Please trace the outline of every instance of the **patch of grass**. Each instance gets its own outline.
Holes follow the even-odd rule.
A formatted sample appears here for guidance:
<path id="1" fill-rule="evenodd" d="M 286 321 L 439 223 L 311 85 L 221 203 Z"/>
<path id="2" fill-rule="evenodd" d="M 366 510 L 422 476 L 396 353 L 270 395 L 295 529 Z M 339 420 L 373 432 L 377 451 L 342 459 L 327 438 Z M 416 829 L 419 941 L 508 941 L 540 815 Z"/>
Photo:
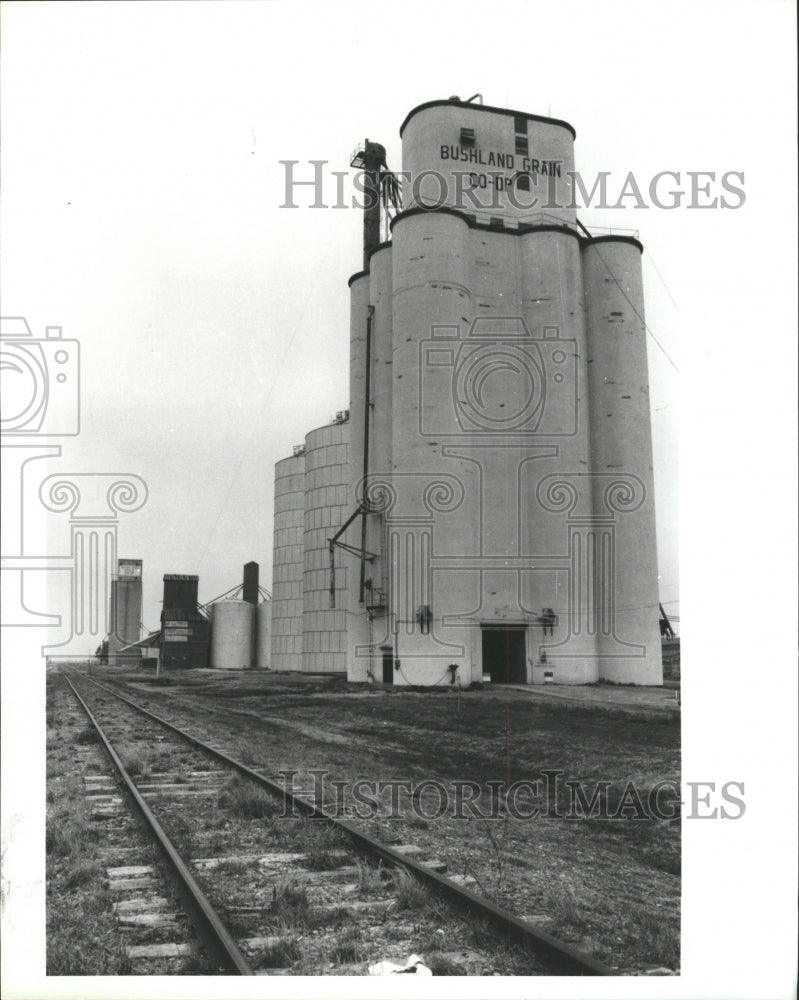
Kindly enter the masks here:
<path id="1" fill-rule="evenodd" d="M 363 961 L 367 954 L 367 947 L 359 927 L 355 926 L 350 926 L 338 933 L 329 954 L 332 961 L 338 964 L 348 964 Z"/>
<path id="2" fill-rule="evenodd" d="M 635 924 L 636 944 L 645 961 L 653 966 L 661 966 L 674 970 L 679 969 L 680 959 L 680 934 L 679 927 L 668 921 L 661 915 L 651 910 L 641 907 L 635 909 L 631 916 Z"/>
<path id="3" fill-rule="evenodd" d="M 82 729 L 74 738 L 74 743 L 80 745 L 90 745 L 99 744 L 101 741 L 98 733 L 94 728 L 87 726 Z"/>
<path id="4" fill-rule="evenodd" d="M 107 912 L 99 914 L 87 906 L 71 897 L 67 900 L 55 900 L 49 896 L 48 901 L 46 951 L 46 975 L 51 976 L 70 976 L 131 975 L 134 971 L 124 949 L 123 943 L 108 932 L 112 925 Z"/>
<path id="5" fill-rule="evenodd" d="M 214 871 L 220 874 L 239 874 L 251 870 L 253 865 L 250 861 L 232 858 L 233 859 L 222 859 L 216 867 Z"/>
<path id="6" fill-rule="evenodd" d="M 167 833 L 177 849 L 184 855 L 192 857 L 197 857 L 197 829 L 182 814 L 174 814 L 169 821 Z"/>
<path id="7" fill-rule="evenodd" d="M 413 815 L 405 820 L 406 826 L 412 829 L 427 829 L 431 826 L 430 821 L 421 816 Z"/>
<path id="8" fill-rule="evenodd" d="M 284 922 L 295 922 L 304 920 L 308 913 L 309 905 L 306 887 L 291 881 L 280 881 L 273 887 L 273 895 L 269 910 L 272 915 L 279 916 Z"/>
<path id="9" fill-rule="evenodd" d="M 211 834 L 204 836 L 200 849 L 204 856 L 212 857 L 221 855 L 227 847 L 229 838 L 227 833 L 222 830 L 221 826 L 225 822 L 224 817 L 212 817 L 213 821 Z M 216 826 L 217 820 L 221 820 L 220 826 Z"/>
<path id="10" fill-rule="evenodd" d="M 309 855 L 304 863 L 304 867 L 311 871 L 331 871 L 341 867 L 341 853 L 331 850 L 323 850 Z"/>
<path id="11" fill-rule="evenodd" d="M 148 777 L 150 773 L 149 764 L 145 759 L 143 755 L 138 753 L 126 754 L 122 759 L 123 765 L 131 777 L 137 777 L 144 778 Z"/>
<path id="12" fill-rule="evenodd" d="M 290 938 L 281 938 L 281 939 L 261 950 L 256 956 L 253 962 L 253 967 L 257 969 L 273 968 L 286 968 L 291 966 L 302 958 L 302 951 L 297 941 Z"/>
<path id="13" fill-rule="evenodd" d="M 425 963 L 434 976 L 462 976 L 467 974 L 461 965 L 453 961 L 445 955 L 439 955 L 434 954 L 425 956 Z"/>
<path id="14" fill-rule="evenodd" d="M 63 880 L 61 884 L 64 890 L 69 890 L 79 886 L 84 885 L 96 877 L 100 876 L 101 870 L 97 862 L 90 860 L 80 860 L 71 866 L 68 873 Z"/>
<path id="15" fill-rule="evenodd" d="M 84 816 L 67 807 L 51 813 L 46 820 L 46 852 L 49 858 L 61 858 L 76 857 L 86 853 L 99 840 L 99 832 L 95 827 L 91 826 Z"/>
<path id="16" fill-rule="evenodd" d="M 394 874 L 395 896 L 396 909 L 420 912 L 430 908 L 430 899 L 428 894 L 421 884 L 406 871 L 400 870 Z"/>
<path id="17" fill-rule="evenodd" d="M 125 941 L 112 917 L 111 898 L 105 883 L 103 869 L 96 857 L 97 842 L 101 839 L 101 831 L 90 819 L 79 769 L 73 757 L 71 768 L 48 788 L 48 812 L 45 829 L 47 877 L 46 940 L 46 971 L 49 976 L 115 976 L 132 974 L 133 970 L 124 950 Z M 64 741 L 64 726 L 52 737 L 52 741 Z"/>
<path id="18" fill-rule="evenodd" d="M 381 895 L 385 890 L 389 875 L 387 871 L 380 865 L 374 867 L 364 862 L 359 862 L 358 895 L 362 898 L 374 895 Z"/>
<path id="19" fill-rule="evenodd" d="M 221 787 L 217 800 L 217 807 L 225 810 L 235 817 L 261 819 L 270 816 L 274 811 L 274 804 L 271 798 L 257 786 L 243 782 L 237 777 L 233 777 Z"/>
<path id="20" fill-rule="evenodd" d="M 345 905 L 341 905 L 328 909 L 322 909 L 310 911 L 306 920 L 306 925 L 310 928 L 334 927 L 345 923 L 349 923 L 352 919 L 352 910 Z"/>
<path id="21" fill-rule="evenodd" d="M 547 911 L 557 918 L 568 923 L 572 927 L 578 930 L 584 929 L 586 924 L 584 909 L 577 900 L 574 890 L 569 886 L 562 886 L 557 892 L 550 895 Z"/>
<path id="22" fill-rule="evenodd" d="M 330 870 L 340 867 L 342 854 L 350 845 L 345 835 L 325 821 L 303 818 L 290 827 L 286 828 L 295 849 L 308 855 L 305 866 L 316 871 Z"/>
<path id="23" fill-rule="evenodd" d="M 427 955 L 429 953 L 443 950 L 446 942 L 446 935 L 442 929 L 437 929 L 429 933 L 429 934 L 419 946 L 418 950 L 423 954 Z"/>
<path id="24" fill-rule="evenodd" d="M 258 758 L 253 752 L 252 745 L 250 741 L 239 740 L 236 745 L 233 755 L 242 763 L 250 767 L 256 767 L 260 762 Z"/>

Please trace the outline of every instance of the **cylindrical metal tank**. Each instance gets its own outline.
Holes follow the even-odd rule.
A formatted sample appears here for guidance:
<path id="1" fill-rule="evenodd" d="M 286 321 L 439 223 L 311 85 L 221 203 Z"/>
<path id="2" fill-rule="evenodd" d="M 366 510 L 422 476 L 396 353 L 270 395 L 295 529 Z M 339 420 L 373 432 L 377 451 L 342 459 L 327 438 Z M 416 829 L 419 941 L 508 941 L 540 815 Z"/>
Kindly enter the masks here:
<path id="1" fill-rule="evenodd" d="M 357 572 L 357 561 L 348 553 L 337 550 L 335 560 L 335 609 L 330 606 L 330 581 L 329 540 L 344 523 L 350 512 L 349 495 L 348 422 L 342 420 L 309 432 L 306 436 L 305 459 L 304 554 L 303 590 L 303 646 L 302 669 L 307 672 L 320 673 L 346 672 L 347 598 L 347 579 L 351 572 Z"/>
<path id="2" fill-rule="evenodd" d="M 583 248 L 587 337 L 587 361 L 592 439 L 594 518 L 604 520 L 600 539 L 597 534 L 598 574 L 605 591 L 600 636 L 599 677 L 616 683 L 662 684 L 662 659 L 658 620 L 657 557 L 650 410 L 641 257 L 642 245 L 630 237 L 597 237 Z"/>
<path id="3" fill-rule="evenodd" d="M 230 670 L 242 670 L 249 669 L 253 666 L 254 607 L 250 602 L 234 599 L 220 600 L 212 606 L 211 648 L 210 663 L 211 668 Z"/>
<path id="4" fill-rule="evenodd" d="M 271 636 L 272 600 L 265 600 L 255 606 L 255 668 L 265 670 L 270 669 L 271 663 Z"/>
<path id="5" fill-rule="evenodd" d="M 302 669 L 303 554 L 305 469 L 304 454 L 300 453 L 277 462 L 275 468 L 275 506 L 273 559 L 271 668 L 275 671 L 293 671 Z"/>

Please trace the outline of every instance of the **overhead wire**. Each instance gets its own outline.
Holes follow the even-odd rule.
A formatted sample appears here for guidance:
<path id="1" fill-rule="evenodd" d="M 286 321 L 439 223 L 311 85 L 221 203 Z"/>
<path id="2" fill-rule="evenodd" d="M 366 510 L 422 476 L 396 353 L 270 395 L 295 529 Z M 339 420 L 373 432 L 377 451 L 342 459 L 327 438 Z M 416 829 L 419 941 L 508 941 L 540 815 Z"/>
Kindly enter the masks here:
<path id="1" fill-rule="evenodd" d="M 645 319 L 638 310 L 627 294 L 621 283 L 613 272 L 597 246 L 593 246 L 611 278 L 634 312 L 643 325 L 646 331 L 655 343 L 677 373 L 679 374 L 679 369 L 671 357 L 650 328 Z"/>

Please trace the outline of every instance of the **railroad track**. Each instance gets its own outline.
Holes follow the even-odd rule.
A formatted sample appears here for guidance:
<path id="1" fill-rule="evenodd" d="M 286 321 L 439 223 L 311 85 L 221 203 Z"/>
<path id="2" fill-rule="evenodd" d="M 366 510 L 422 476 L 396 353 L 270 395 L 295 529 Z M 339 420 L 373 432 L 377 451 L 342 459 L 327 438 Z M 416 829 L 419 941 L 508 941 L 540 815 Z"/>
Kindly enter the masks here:
<path id="1" fill-rule="evenodd" d="M 465 878 L 446 874 L 446 865 L 411 844 L 389 846 L 314 802 L 312 787 L 293 787 L 234 758 L 219 745 L 210 745 L 93 678 L 66 678 L 97 734 L 116 775 L 87 776 L 86 784 L 96 819 L 114 822 L 125 805 L 116 783 L 151 831 L 183 912 L 179 915 L 157 883 L 158 873 L 153 865 L 114 865 L 107 870 L 117 918 L 132 928 L 159 929 L 160 935 L 177 939 L 129 947 L 129 958 L 147 963 L 201 952 L 210 970 L 230 974 L 364 974 L 367 965 L 385 957 L 401 964 L 427 927 L 429 948 L 421 948 L 435 971 L 478 974 L 497 969 L 499 953 L 502 974 L 610 975 L 606 966 L 470 890 Z"/>

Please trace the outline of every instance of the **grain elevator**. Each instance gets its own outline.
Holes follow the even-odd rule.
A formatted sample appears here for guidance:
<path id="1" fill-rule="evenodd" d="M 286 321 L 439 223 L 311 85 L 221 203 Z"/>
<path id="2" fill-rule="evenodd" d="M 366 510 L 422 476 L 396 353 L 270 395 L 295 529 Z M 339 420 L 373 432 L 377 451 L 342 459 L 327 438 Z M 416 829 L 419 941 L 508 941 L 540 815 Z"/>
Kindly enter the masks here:
<path id="1" fill-rule="evenodd" d="M 108 656 L 110 662 L 114 662 L 120 650 L 139 640 L 141 633 L 142 605 L 142 560 L 119 558 L 117 565 L 117 573 L 112 577 L 111 584 L 108 642 Z"/>
<path id="2" fill-rule="evenodd" d="M 402 207 L 391 220 L 390 239 L 381 243 L 366 211 L 364 268 L 350 278 L 350 409 L 335 443 L 330 427 L 309 434 L 304 447 L 276 468 L 275 565 L 272 654 L 274 669 L 346 670 L 349 680 L 424 686 L 479 682 L 580 684 L 599 681 L 653 685 L 662 683 L 651 436 L 640 245 L 635 235 L 590 231 L 578 221 L 573 198 L 574 130 L 567 122 L 452 98 L 428 102 L 410 111 L 402 126 Z M 358 161 L 377 192 L 386 169 L 382 146 L 366 141 Z"/>

